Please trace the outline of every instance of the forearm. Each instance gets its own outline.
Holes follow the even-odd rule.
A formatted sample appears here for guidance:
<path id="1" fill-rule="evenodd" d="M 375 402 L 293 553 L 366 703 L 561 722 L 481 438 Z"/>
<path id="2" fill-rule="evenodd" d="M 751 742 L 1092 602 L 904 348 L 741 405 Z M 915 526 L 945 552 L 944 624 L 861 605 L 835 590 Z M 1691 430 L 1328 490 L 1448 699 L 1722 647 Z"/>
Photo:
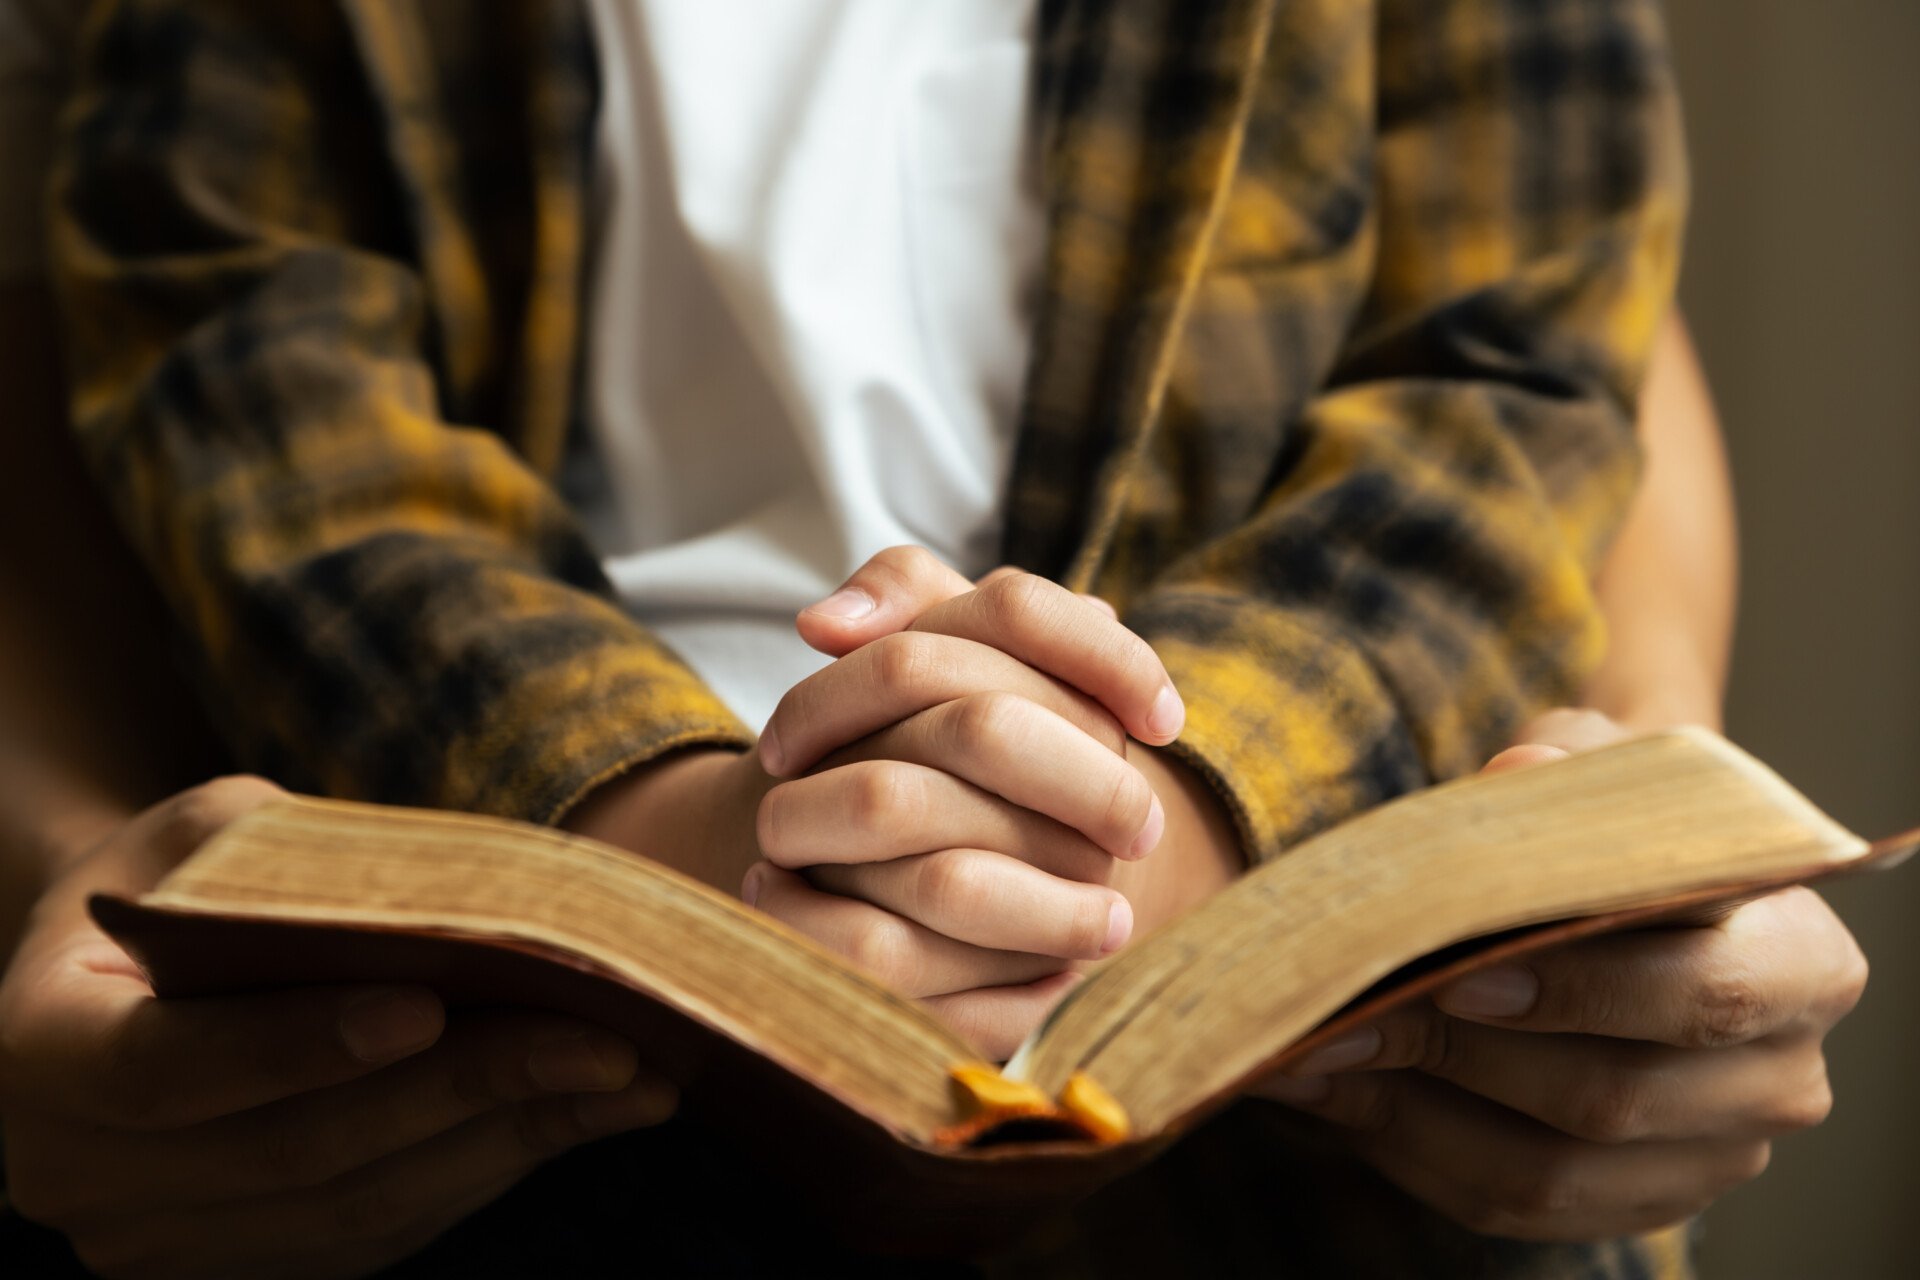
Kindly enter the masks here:
<path id="1" fill-rule="evenodd" d="M 1640 425 L 1645 452 L 1644 480 L 1626 521 L 1599 574 L 1597 593 L 1609 634 L 1608 654 L 1586 688 L 1585 701 L 1629 727 L 1647 729 L 1678 722 L 1719 726 L 1738 588 L 1735 516 L 1727 460 L 1712 400 L 1687 330 L 1677 314 L 1663 327 L 1643 398 Z"/>
<path id="2" fill-rule="evenodd" d="M 37 282 L 0 283 L 0 405 L 7 406 L 7 429 L 0 433 L 0 959 L 10 953 L 20 922 L 42 889 L 64 865 L 212 755 L 182 691 L 162 660 L 159 613 L 89 486 L 64 434 L 59 345 L 53 336 L 51 301 Z M 173 726 L 165 753 L 156 750 L 153 729 L 162 723 Z"/>

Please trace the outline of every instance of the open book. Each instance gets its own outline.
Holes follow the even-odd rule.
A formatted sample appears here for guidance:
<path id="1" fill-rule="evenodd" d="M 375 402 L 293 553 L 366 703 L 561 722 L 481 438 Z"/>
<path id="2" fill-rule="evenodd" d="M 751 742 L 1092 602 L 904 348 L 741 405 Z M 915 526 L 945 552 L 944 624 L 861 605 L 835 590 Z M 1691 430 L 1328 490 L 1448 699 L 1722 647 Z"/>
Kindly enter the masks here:
<path id="1" fill-rule="evenodd" d="M 1471 968 L 1567 937 L 1639 924 L 1913 850 L 1920 832 L 1871 845 L 1840 827 L 1758 762 L 1709 732 L 1681 731 L 1643 738 L 1553 763 L 1444 784 L 1404 798 L 1315 837 L 1097 967 L 999 1074 L 932 1015 L 796 933 L 726 896 L 629 853 L 541 828 L 485 817 L 308 800 L 272 805 L 230 825 L 140 900 L 95 899 L 94 915 L 145 967 L 161 995 L 194 995 L 301 982 L 373 979 L 427 981 L 455 1001 L 540 1004 L 585 1015 L 625 1032 L 682 1084 L 690 1106 L 750 1146 L 833 1153 L 835 1169 L 864 1168 L 876 1192 L 922 1208 L 937 1201 L 955 1225 L 982 1201 L 1097 1184 L 1232 1099 L 1245 1083 L 1358 1021 Z"/>

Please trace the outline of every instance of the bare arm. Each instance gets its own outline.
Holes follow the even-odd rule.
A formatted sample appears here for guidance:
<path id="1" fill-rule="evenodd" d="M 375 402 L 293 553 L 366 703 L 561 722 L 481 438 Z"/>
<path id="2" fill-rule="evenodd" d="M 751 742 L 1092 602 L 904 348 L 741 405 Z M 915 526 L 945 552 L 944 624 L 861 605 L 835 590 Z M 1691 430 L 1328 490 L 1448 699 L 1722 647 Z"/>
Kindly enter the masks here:
<path id="1" fill-rule="evenodd" d="M 1718 418 L 1686 325 L 1676 312 L 1661 332 L 1643 398 L 1639 428 L 1647 458 L 1642 486 L 1598 579 L 1598 594 L 1610 634 L 1609 653 L 1587 688 L 1587 703 L 1630 728 L 1651 728 L 1676 723 L 1720 724 L 1737 594 L 1737 543 L 1732 488 Z"/>

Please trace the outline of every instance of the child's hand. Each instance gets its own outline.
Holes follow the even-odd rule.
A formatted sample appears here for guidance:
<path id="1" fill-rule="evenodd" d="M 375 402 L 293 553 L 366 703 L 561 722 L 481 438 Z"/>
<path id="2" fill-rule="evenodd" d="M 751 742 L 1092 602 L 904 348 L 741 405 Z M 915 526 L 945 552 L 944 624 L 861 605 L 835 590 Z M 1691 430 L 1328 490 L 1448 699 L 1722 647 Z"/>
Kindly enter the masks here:
<path id="1" fill-rule="evenodd" d="M 768 862 L 751 871 L 742 888 L 746 899 L 853 959 L 907 994 L 922 997 L 990 1053 L 1005 1054 L 1067 986 L 1066 962 L 1109 955 L 1131 935 L 1135 914 L 1125 895 L 1107 886 L 1117 859 L 1140 859 L 1158 843 L 1166 822 L 1163 804 L 1127 755 L 1128 731 L 1160 742 L 1177 733 L 1183 712 L 1157 656 L 1103 607 L 1031 575 L 999 572 L 975 587 L 919 549 L 896 548 L 873 559 L 829 603 L 801 614 L 800 628 L 818 648 L 847 655 L 787 694 L 761 738 L 761 761 L 781 781 L 768 791 L 759 809 L 759 845 Z"/>
<path id="2" fill-rule="evenodd" d="M 1126 854 L 1150 823 L 1154 796 L 1113 761 L 1124 754 L 1129 730 L 1145 741 L 1166 741 L 1177 733 L 1185 714 L 1154 651 L 1114 621 L 1111 609 L 1028 575 L 999 571 L 975 586 L 920 548 L 901 547 L 877 554 L 829 600 L 799 615 L 800 634 L 821 651 L 848 656 L 789 692 L 764 732 L 759 752 L 748 755 L 698 747 L 657 759 L 600 787 L 565 816 L 566 828 L 644 853 L 716 887 L 732 889 L 761 854 L 755 812 L 779 810 L 767 855 L 783 866 L 872 861 L 965 845 L 999 849 L 990 839 L 1017 840 L 1016 852 L 1046 850 L 1046 869 L 1070 879 L 1103 882 L 1113 853 Z M 938 784 L 927 780 L 961 743 L 934 741 L 932 736 L 977 736 L 998 742 L 1031 726 L 1030 755 L 1058 742 L 1076 759 L 1104 746 L 1107 757 L 1090 765 L 1114 792 L 1090 799 L 1084 786 L 1023 817 L 980 799 L 1031 781 L 1011 776 L 990 757 Z M 875 814 L 873 794 L 894 788 L 904 801 L 923 782 L 947 807 L 920 815 L 944 828 L 905 826 L 896 804 L 885 821 L 847 827 Z M 768 808 L 761 801 L 780 779 L 868 760 L 876 766 L 836 775 L 828 785 L 790 788 Z M 881 744 L 876 734 L 904 721 L 915 725 Z M 850 746 L 822 768 L 821 758 Z"/>
<path id="3" fill-rule="evenodd" d="M 877 554 L 827 600 L 801 612 L 795 625 L 810 645 L 843 660 L 790 690 L 760 735 L 760 756 L 768 775 L 789 778 L 867 734 L 943 702 L 990 689 L 1018 693 L 1068 719 L 1118 752 L 1127 736 L 1158 746 L 1174 740 L 1184 722 L 1184 706 L 1153 649 L 1116 620 L 1111 607 L 1030 574 L 1004 568 L 986 576 L 977 587 L 919 547 L 895 547 Z"/>

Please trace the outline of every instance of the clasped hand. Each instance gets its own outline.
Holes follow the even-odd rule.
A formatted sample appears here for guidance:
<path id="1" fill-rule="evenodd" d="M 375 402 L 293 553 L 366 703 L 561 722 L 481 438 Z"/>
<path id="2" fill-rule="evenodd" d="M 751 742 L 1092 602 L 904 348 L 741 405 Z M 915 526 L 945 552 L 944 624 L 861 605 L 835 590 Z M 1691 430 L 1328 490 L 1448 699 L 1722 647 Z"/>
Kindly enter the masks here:
<path id="1" fill-rule="evenodd" d="M 1033 575 L 1004 571 L 975 586 L 919 549 L 897 548 L 871 560 L 832 600 L 801 615 L 802 633 L 817 647 L 843 656 L 787 693 L 760 737 L 758 760 L 772 781 L 757 809 L 757 847 L 765 858 L 745 874 L 742 896 L 927 1004 L 992 1057 L 1005 1057 L 1073 980 L 1070 962 L 1096 960 L 1125 944 L 1136 925 L 1134 904 L 1115 885 L 1117 865 L 1148 856 L 1167 830 L 1167 811 L 1127 742 L 1165 743 L 1178 734 L 1185 712 L 1154 650 L 1116 621 L 1111 610 Z"/>
<path id="2" fill-rule="evenodd" d="M 1118 728 L 1164 743 L 1170 723 L 1140 724 L 1163 671 L 1127 644 L 1119 625 L 1030 578 L 1011 578 L 960 603 L 936 607 L 910 632 L 870 644 L 794 691 L 776 714 L 762 758 L 789 780 L 771 789 L 760 811 L 760 842 L 771 862 L 748 875 L 749 897 L 936 1007 L 991 1054 L 1005 1054 L 1071 981 L 1058 961 L 1102 955 L 1124 940 L 1121 929 L 1101 940 L 1098 887 L 1152 847 L 1163 822 L 1139 825 L 1138 787 L 1120 761 L 1170 776 L 1153 752 L 1127 752 Z M 1543 1240 L 1604 1239 L 1683 1220 L 1766 1167 L 1773 1138 L 1819 1123 L 1832 1103 L 1821 1042 L 1861 995 L 1867 970 L 1858 946 L 1819 896 L 1802 887 L 1766 896 L 1709 921 L 1587 940 L 1473 977 L 1326 1046 L 1256 1090 L 1316 1116 L 1403 1189 L 1477 1232 Z M 1596 712 L 1562 710 L 1537 718 L 1488 769 L 1523 767 L 1618 739 L 1626 731 Z M 865 597 L 899 603 L 965 587 L 909 554 L 884 566 L 898 581 Z M 1173 830 L 1157 859 L 1178 859 L 1191 834 Z M 845 636 L 803 614 L 817 644 Z M 1025 706 L 984 689 L 1027 690 Z M 961 734 L 950 726 L 991 706 Z M 1219 877 L 1220 861 L 1189 863 Z"/>
<path id="3" fill-rule="evenodd" d="M 1161 853 L 1223 883 L 1225 862 L 1191 858 L 1195 825 L 1143 805 L 1139 768 L 1172 777 L 1155 752 L 1127 751 L 1125 734 L 1163 744 L 1179 721 L 1150 719 L 1154 700 L 1167 697 L 1164 670 L 1110 615 L 1028 575 L 1007 575 L 976 591 L 920 552 L 885 554 L 849 583 L 859 616 L 801 615 L 812 643 L 845 656 L 784 699 L 762 743 L 761 760 L 780 778 L 759 806 L 759 844 L 768 860 L 747 875 L 747 897 L 940 1010 L 989 1055 L 1006 1054 L 1072 980 L 1062 961 L 1094 958 L 1122 944 L 1133 913 L 1165 909 L 1138 897 L 1130 909 L 1111 886 L 1168 831 Z M 1589 1239 L 1651 1229 L 1686 1217 L 1766 1167 L 1772 1138 L 1820 1122 L 1831 1103 L 1821 1041 L 1861 994 L 1866 966 L 1849 934 L 1815 893 L 1798 888 L 1750 902 L 1711 922 L 1587 940 L 1472 978 L 1342 1038 L 1259 1089 L 1319 1117 L 1408 1192 L 1479 1232 L 1534 1239 Z M 1538 719 L 1488 769 L 1521 767 L 1621 738 L 1625 730 L 1594 712 L 1556 711 Z"/>

